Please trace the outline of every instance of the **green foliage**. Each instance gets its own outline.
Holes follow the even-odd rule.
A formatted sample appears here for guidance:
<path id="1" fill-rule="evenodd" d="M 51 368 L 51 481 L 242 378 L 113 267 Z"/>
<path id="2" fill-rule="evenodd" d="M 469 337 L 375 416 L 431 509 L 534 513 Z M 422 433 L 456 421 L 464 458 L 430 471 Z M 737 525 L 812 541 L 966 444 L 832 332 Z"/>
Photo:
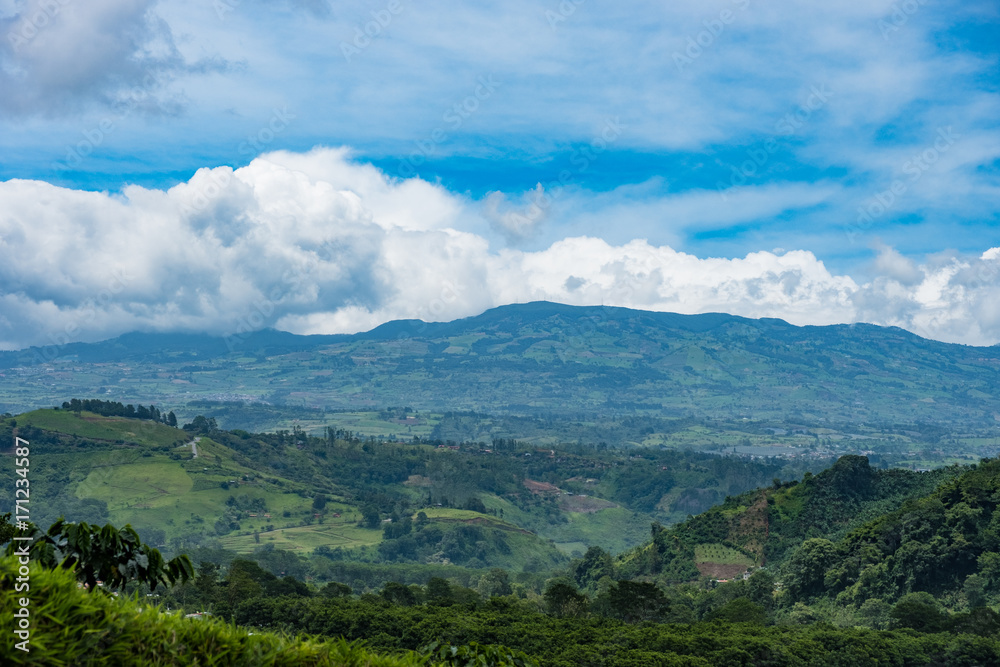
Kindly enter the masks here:
<path id="1" fill-rule="evenodd" d="M 9 512 L 4 514 L 0 514 L 0 545 L 6 544 L 8 542 L 13 538 L 16 533 L 15 525 L 10 520 L 13 515 Z"/>
<path id="2" fill-rule="evenodd" d="M 558 617 L 574 617 L 581 616 L 586 612 L 588 605 L 588 598 L 583 594 L 579 593 L 571 581 L 561 578 L 552 581 L 547 584 L 543 595 L 547 611 Z"/>
<path id="3" fill-rule="evenodd" d="M 436 642 L 435 652 L 469 644 L 469 650 L 456 649 L 455 656 L 464 660 L 485 653 L 471 644 L 512 647 L 536 664 L 563 667 L 598 665 L 605 667 L 634 667 L 638 665 L 779 665 L 791 667 L 812 667 L 822 665 L 905 665 L 915 667 L 950 665 L 988 665 L 1000 662 L 1000 641 L 995 633 L 997 616 L 986 610 L 954 617 L 955 622 L 945 633 L 927 634 L 912 630 L 878 631 L 820 623 L 769 625 L 764 606 L 740 594 L 719 607 L 710 620 L 688 624 L 628 622 L 587 614 L 540 614 L 535 602 L 504 597 L 483 603 L 395 605 L 376 595 L 354 599 L 304 598 L 259 598 L 242 601 L 232 610 L 236 623 L 266 628 L 282 628 L 324 636 L 366 640 L 369 646 L 381 651 L 416 650 Z M 496 648 L 503 656 L 508 649 Z M 493 648 L 486 655 L 496 655 Z"/>
<path id="4" fill-rule="evenodd" d="M 30 651 L 26 653 L 14 648 L 12 637 L 6 637 L 0 649 L 0 661 L 8 665 L 77 665 L 83 667 L 137 665 L 153 667 L 210 665 L 240 667 L 309 665 L 391 667 L 414 667 L 428 664 L 428 660 L 411 653 L 395 657 L 378 655 L 342 639 L 322 640 L 289 636 L 241 628 L 210 618 L 194 620 L 128 599 L 121 600 L 80 589 L 72 572 L 61 569 L 50 570 L 33 563 L 30 576 Z M 6 629 L 14 627 L 14 612 L 23 593 L 15 592 L 14 586 L 19 567 L 16 558 L 0 558 L 0 621 Z"/>
<path id="5" fill-rule="evenodd" d="M 504 569 L 494 568 L 482 575 L 479 580 L 477 588 L 481 596 L 485 599 L 509 595 L 513 593 L 508 574 Z"/>
<path id="6" fill-rule="evenodd" d="M 749 598 L 742 597 L 733 600 L 708 614 L 707 620 L 720 620 L 732 623 L 741 623 L 764 624 L 767 620 L 767 615 L 764 607 L 751 601 Z"/>
<path id="7" fill-rule="evenodd" d="M 651 621 L 657 621 L 662 619 L 669 609 L 669 604 L 663 592 L 654 584 L 647 582 L 636 582 L 624 580 L 618 582 L 608 589 L 608 606 L 612 616 L 626 622 Z"/>
<path id="8" fill-rule="evenodd" d="M 203 435 L 210 434 L 219 428 L 215 418 L 207 418 L 202 415 L 198 415 L 190 423 L 183 425 L 182 430 Z"/>
<path id="9" fill-rule="evenodd" d="M 890 616 L 893 627 L 908 628 L 922 632 L 939 632 L 945 630 L 948 624 L 948 615 L 941 607 L 940 603 L 932 596 L 925 592 L 909 593 L 902 597 L 892 609 Z"/>
<path id="10" fill-rule="evenodd" d="M 466 646 L 459 647 L 448 645 L 441 645 L 435 642 L 422 649 L 421 654 L 428 659 L 452 667 L 537 667 L 537 664 L 520 651 L 514 651 L 502 646 L 481 646 L 474 642 Z"/>
<path id="11" fill-rule="evenodd" d="M 998 601 L 1000 568 L 1000 460 L 983 460 L 979 465 L 952 475 L 926 496 L 907 499 L 899 508 L 867 521 L 835 541 L 819 538 L 805 541 L 783 567 L 788 601 L 803 600 L 819 595 L 859 607 L 872 598 L 905 605 L 894 609 L 896 623 L 909 627 L 922 627 L 924 617 L 927 627 L 937 627 L 931 613 L 919 605 L 945 599 L 952 609 L 971 608 Z M 930 597 L 914 598 L 912 593 L 927 593 Z"/>
<path id="12" fill-rule="evenodd" d="M 186 581 L 194 575 L 194 568 L 186 555 L 180 555 L 166 562 L 158 550 L 142 543 L 137 533 L 128 525 L 119 530 L 110 524 L 101 527 L 84 523 L 66 522 L 60 518 L 44 533 L 36 529 L 32 540 L 26 543 L 31 558 L 50 568 L 74 569 L 78 579 L 90 589 L 96 588 L 100 580 L 106 589 L 117 590 L 132 582 L 148 585 L 151 590 L 162 584 L 169 585 Z M 8 555 L 13 554 L 17 545 L 11 543 L 7 549 Z"/>
<path id="13" fill-rule="evenodd" d="M 655 574 L 663 582 L 682 583 L 699 577 L 695 563 L 753 566 L 767 564 L 783 571 L 792 600 L 805 600 L 826 590 L 837 581 L 851 579 L 851 572 L 838 569 L 839 554 L 833 541 L 906 502 L 932 492 L 936 486 L 961 474 L 962 470 L 956 467 L 926 473 L 872 468 L 864 456 L 843 456 L 830 468 L 815 475 L 807 474 L 801 483 L 776 485 L 726 498 L 725 502 L 672 528 L 654 527 L 649 544 L 621 555 L 617 565 L 618 571 L 630 577 Z M 871 556 L 860 553 L 861 560 Z"/>

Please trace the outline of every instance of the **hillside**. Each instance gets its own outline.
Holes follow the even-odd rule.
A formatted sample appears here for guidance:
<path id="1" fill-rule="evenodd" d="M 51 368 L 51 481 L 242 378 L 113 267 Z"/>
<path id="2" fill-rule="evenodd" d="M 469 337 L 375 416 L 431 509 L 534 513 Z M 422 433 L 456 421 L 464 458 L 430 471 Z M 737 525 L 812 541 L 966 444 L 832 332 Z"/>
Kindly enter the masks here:
<path id="1" fill-rule="evenodd" d="M 619 576 L 654 580 L 666 586 L 705 577 L 720 579 L 739 578 L 744 572 L 765 571 L 780 585 L 775 601 L 786 608 L 805 604 L 828 610 L 839 608 L 848 614 L 879 612 L 884 618 L 889 606 L 905 598 L 933 617 L 944 609 L 961 611 L 1000 604 L 1000 459 L 985 459 L 978 464 L 923 472 L 872 469 L 862 456 L 842 457 L 834 466 L 816 475 L 807 474 L 801 482 L 775 485 L 730 498 L 722 504 L 671 528 L 655 528 L 651 541 L 619 557 L 614 567 Z"/>
<path id="2" fill-rule="evenodd" d="M 907 500 L 902 506 L 866 522 L 844 535 L 831 535 L 808 540 L 792 554 L 784 569 L 788 596 L 795 600 L 830 599 L 841 605 L 874 605 L 882 602 L 891 603 L 908 594 L 928 593 L 935 604 L 952 609 L 996 605 L 1000 600 L 1000 460 L 992 459 L 970 467 L 961 474 L 945 480 L 931 493 Z"/>
<path id="3" fill-rule="evenodd" d="M 939 485 L 960 475 L 966 469 L 954 467 L 921 473 L 896 469 L 883 470 L 872 468 L 864 456 L 844 456 L 829 468 L 815 475 L 807 473 L 801 482 L 776 483 L 769 487 L 730 497 L 724 503 L 671 528 L 654 528 L 654 535 L 648 543 L 622 556 L 618 564 L 620 573 L 633 577 L 652 576 L 665 583 L 679 583 L 701 576 L 727 580 L 757 567 L 780 571 L 803 540 L 814 539 L 836 540 L 908 502 L 933 492 Z"/>
<path id="4" fill-rule="evenodd" d="M 475 317 L 445 323 L 391 322 L 366 333 L 348 336 L 298 336 L 270 330 L 219 338 L 195 335 L 129 334 L 103 343 L 55 346 L 0 353 L 0 408 L 11 412 L 57 404 L 69 396 L 98 396 L 180 407 L 192 401 L 266 401 L 273 405 L 355 410 L 405 405 L 421 411 L 474 410 L 492 413 L 583 415 L 645 414 L 664 417 L 743 418 L 822 422 L 832 425 L 874 423 L 910 425 L 927 421 L 995 432 L 1000 414 L 1000 349 L 950 345 L 920 338 L 899 329 L 866 325 L 797 327 L 773 318 L 756 320 L 720 314 L 682 315 L 605 307 L 576 307 L 542 302 L 494 308 Z"/>
<path id="5" fill-rule="evenodd" d="M 810 463 L 741 460 L 685 451 L 647 449 L 634 451 L 559 444 L 543 450 L 512 439 L 447 445 L 432 441 L 380 441 L 331 430 L 319 438 L 297 430 L 255 434 L 216 429 L 205 419 L 185 431 L 152 421 L 103 416 L 91 412 L 44 409 L 0 420 L 0 441 L 11 442 L 14 429 L 31 443 L 33 453 L 34 521 L 44 527 L 62 515 L 72 520 L 133 526 L 146 541 L 176 552 L 197 547 L 266 555 L 278 570 L 327 572 L 338 563 L 392 563 L 541 572 L 559 567 L 594 544 L 617 554 L 642 542 L 652 521 L 671 522 L 773 478 L 798 476 Z M 11 467 L 0 469 L 0 483 L 13 484 Z M 9 501 L 0 499 L 0 512 L 9 510 Z"/>

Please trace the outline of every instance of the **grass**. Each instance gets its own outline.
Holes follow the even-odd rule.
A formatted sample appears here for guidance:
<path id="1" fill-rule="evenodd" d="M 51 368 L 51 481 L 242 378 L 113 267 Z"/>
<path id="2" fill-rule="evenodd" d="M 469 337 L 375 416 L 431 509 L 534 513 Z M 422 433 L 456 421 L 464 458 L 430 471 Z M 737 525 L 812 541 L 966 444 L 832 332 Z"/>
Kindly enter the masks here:
<path id="1" fill-rule="evenodd" d="M 184 469 L 163 456 L 159 462 L 137 463 L 112 467 L 94 469 L 77 488 L 76 495 L 80 498 L 91 497 L 107 502 L 110 512 L 133 507 L 151 509 L 174 503 L 175 497 L 189 493 L 194 482 Z"/>
<path id="2" fill-rule="evenodd" d="M 565 514 L 568 523 L 555 525 L 545 532 L 545 536 L 551 538 L 557 543 L 582 543 L 588 545 L 598 545 L 613 554 L 621 553 L 644 541 L 649 534 L 651 520 L 646 516 L 621 507 L 615 507 L 592 513 L 581 513 L 571 512 Z"/>
<path id="3" fill-rule="evenodd" d="M 122 440 L 133 443 L 160 446 L 173 444 L 179 439 L 191 439 L 184 431 L 151 421 L 102 416 L 88 412 L 75 413 L 70 411 L 45 409 L 17 415 L 18 423 L 46 430 L 93 439 L 111 441 Z"/>
<path id="4" fill-rule="evenodd" d="M 695 563 L 714 563 L 724 565 L 740 565 L 745 567 L 749 567 L 753 565 L 754 561 L 743 553 L 719 543 L 708 543 L 695 546 Z"/>
<path id="5" fill-rule="evenodd" d="M 301 553 L 310 553 L 317 547 L 324 545 L 331 547 L 353 548 L 378 544 L 383 537 L 380 529 L 359 528 L 354 522 L 335 523 L 325 522 L 320 524 L 279 529 L 259 533 L 259 544 L 252 535 L 231 535 L 220 538 L 220 542 L 224 548 L 244 554 L 253 552 L 256 547 L 266 544 L 272 544 L 275 548 L 291 550 Z"/>

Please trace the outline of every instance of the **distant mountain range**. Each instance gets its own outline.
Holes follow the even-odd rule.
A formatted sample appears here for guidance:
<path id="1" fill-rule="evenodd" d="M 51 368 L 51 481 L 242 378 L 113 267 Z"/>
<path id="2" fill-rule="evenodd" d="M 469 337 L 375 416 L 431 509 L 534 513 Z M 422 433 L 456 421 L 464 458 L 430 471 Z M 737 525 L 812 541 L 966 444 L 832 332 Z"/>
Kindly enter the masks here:
<path id="1" fill-rule="evenodd" d="M 269 329 L 226 338 L 205 335 L 132 333 L 98 343 L 77 343 L 0 353 L 0 410 L 17 411 L 58 404 L 71 397 L 97 397 L 175 407 L 195 400 L 254 401 L 328 409 L 405 406 L 423 410 L 474 410 L 496 413 L 545 413 L 600 416 L 614 414 L 826 421 L 833 423 L 911 424 L 922 421 L 995 427 L 1000 418 L 1000 348 L 954 345 L 925 339 L 900 329 L 863 324 L 797 327 L 778 319 L 751 319 L 723 314 L 682 315 L 609 307 L 579 307 L 537 302 L 495 308 L 477 316 L 444 323 L 398 320 L 356 335 L 301 336 Z"/>

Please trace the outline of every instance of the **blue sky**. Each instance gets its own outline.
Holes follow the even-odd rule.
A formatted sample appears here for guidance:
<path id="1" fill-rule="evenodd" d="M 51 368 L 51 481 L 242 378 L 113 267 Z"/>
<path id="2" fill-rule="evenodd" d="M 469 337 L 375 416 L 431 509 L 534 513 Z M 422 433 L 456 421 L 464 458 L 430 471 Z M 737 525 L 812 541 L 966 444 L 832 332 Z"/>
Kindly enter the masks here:
<path id="1" fill-rule="evenodd" d="M 754 0 L 600 3 L 590 0 L 482 2 L 262 0 L 0 0 L 0 258 L 10 260 L 0 274 L 0 346 L 104 337 L 132 328 L 232 331 L 262 298 L 271 302 L 263 324 L 304 332 L 360 329 L 394 317 L 450 318 L 514 300 L 543 298 L 695 312 L 710 309 L 814 323 L 863 320 L 898 325 L 940 339 L 981 344 L 1000 342 L 1000 315 L 986 305 L 1000 295 L 992 248 L 1000 246 L 998 203 L 1000 6 L 993 2 L 842 2 L 831 6 Z M 89 267 L 48 248 L 53 235 L 82 229 L 80 248 L 102 258 L 108 244 L 88 246 L 128 228 L 219 247 L 210 261 L 185 252 L 117 244 L 117 253 Z M 268 235 L 289 266 L 317 263 L 299 292 L 258 282 L 246 263 L 276 260 L 265 246 L 234 240 Z M 338 272 L 315 244 L 352 247 L 346 239 L 365 238 L 378 271 Z M 183 201 L 223 166 L 239 170 L 203 221 Z M 442 267 L 417 287 L 392 249 L 396 243 L 422 248 Z M 124 253 L 140 256 L 154 269 L 133 267 L 136 278 L 95 307 L 94 299 L 113 282 L 105 269 Z M 310 182 L 313 209 L 261 185 L 279 167 Z M 566 265 L 551 264 L 567 246 L 595 253 L 591 275 L 581 275 L 570 251 Z M 150 278 L 161 271 L 189 277 L 166 292 Z M 444 304 L 438 292 L 456 281 L 476 287 Z M 45 274 L 17 268 L 31 253 L 49 268 Z M 340 213 L 308 213 L 342 195 Z M 629 248 L 640 241 L 651 255 L 641 262 Z M 277 231 L 274 210 L 289 217 Z"/>

